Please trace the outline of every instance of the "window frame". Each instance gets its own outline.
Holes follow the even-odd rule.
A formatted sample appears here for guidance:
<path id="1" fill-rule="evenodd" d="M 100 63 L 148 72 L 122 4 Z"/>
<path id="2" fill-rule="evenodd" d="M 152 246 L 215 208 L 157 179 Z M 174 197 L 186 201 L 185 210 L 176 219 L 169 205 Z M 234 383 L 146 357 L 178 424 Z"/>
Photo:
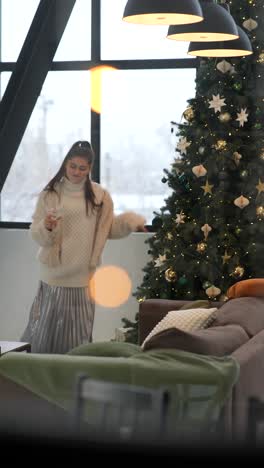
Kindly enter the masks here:
<path id="1" fill-rule="evenodd" d="M 192 68 L 197 70 L 199 60 L 195 58 L 165 59 L 147 59 L 117 60 L 101 60 L 101 0 L 91 0 L 91 60 L 53 61 L 51 66 L 48 71 L 76 71 L 89 70 L 97 66 L 109 66 L 117 68 L 119 70 L 180 69 Z M 91 110 L 91 143 L 98 157 L 95 162 L 93 169 L 93 179 L 100 184 L 100 169 L 101 153 L 100 149 L 101 129 L 101 115 Z M 13 229 L 28 229 L 31 223 L 23 222 L 1 221 L 0 217 L 0 228 Z M 15 68 L 16 62 L 2 62 L 0 55 L 0 72 L 13 72 Z M 1 0 L 0 1 L 0 21 L 2 21 L 1 8 Z M 3 178 L 0 165 L 0 180 Z M 1 45 L 1 23 L 0 25 L 0 47 Z M 148 230 L 152 232 L 152 227 L 148 225 Z M 0 193 L 0 211 L 1 209 L 1 191 Z"/>

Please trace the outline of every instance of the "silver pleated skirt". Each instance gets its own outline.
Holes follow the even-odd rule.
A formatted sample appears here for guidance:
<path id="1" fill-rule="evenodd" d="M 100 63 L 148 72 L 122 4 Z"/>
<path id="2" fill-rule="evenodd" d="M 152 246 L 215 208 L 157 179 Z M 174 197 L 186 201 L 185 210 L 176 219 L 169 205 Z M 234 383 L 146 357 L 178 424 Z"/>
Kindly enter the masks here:
<path id="1" fill-rule="evenodd" d="M 92 341 L 92 333 L 94 317 L 95 304 L 89 300 L 87 288 L 83 287 L 78 288 L 52 286 L 40 281 L 37 293 L 30 310 L 29 319 L 27 326 L 21 338 L 21 341 L 31 343 L 31 349 L 33 353 L 49 353 L 64 354 L 80 344 L 88 343 Z"/>

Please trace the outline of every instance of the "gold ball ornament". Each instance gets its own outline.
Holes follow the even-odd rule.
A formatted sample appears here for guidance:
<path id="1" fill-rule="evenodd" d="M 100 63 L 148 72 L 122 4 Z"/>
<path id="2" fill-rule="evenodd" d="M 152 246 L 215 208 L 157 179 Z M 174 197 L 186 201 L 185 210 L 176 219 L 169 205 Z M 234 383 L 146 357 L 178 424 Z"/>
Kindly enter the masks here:
<path id="1" fill-rule="evenodd" d="M 264 206 L 258 206 L 256 209 L 256 213 L 259 218 L 264 218 Z"/>
<path id="2" fill-rule="evenodd" d="M 197 244 L 197 246 L 196 250 L 200 253 L 204 253 L 206 251 L 207 245 L 205 242 L 201 242 Z"/>
<path id="3" fill-rule="evenodd" d="M 146 299 L 145 295 L 144 297 L 141 297 L 137 298 L 138 303 L 141 303 L 145 301 Z"/>
<path id="4" fill-rule="evenodd" d="M 171 282 L 175 282 L 177 279 L 177 275 L 175 271 L 171 268 L 168 268 L 165 272 L 165 277 L 166 281 Z"/>
<path id="5" fill-rule="evenodd" d="M 183 113 L 183 117 L 184 115 L 185 120 L 189 121 L 193 120 L 194 116 L 194 112 L 192 107 L 188 107 Z"/>
<path id="6" fill-rule="evenodd" d="M 257 62 L 261 64 L 264 64 L 264 52 L 261 52 L 258 57 Z"/>
<path id="7" fill-rule="evenodd" d="M 241 278 L 244 274 L 245 271 L 243 267 L 241 266 L 237 266 L 231 274 L 231 276 L 232 276 L 237 279 Z"/>
<path id="8" fill-rule="evenodd" d="M 217 141 L 214 146 L 215 149 L 221 151 L 225 149 L 227 145 L 227 144 L 226 140 L 223 140 L 221 139 Z"/>
<path id="9" fill-rule="evenodd" d="M 229 122 L 231 118 L 231 114 L 228 112 L 223 112 L 225 113 L 220 113 L 219 117 L 218 117 L 220 121 L 220 122 L 225 123 Z"/>

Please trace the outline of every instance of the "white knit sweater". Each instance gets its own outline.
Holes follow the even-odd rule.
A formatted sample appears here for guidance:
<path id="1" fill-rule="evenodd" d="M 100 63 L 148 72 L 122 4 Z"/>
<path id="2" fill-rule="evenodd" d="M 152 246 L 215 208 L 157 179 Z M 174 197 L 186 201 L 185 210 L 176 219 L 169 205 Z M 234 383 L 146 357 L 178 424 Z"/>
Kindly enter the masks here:
<path id="1" fill-rule="evenodd" d="M 31 236 L 40 246 L 38 257 L 41 266 L 40 271 L 40 279 L 50 285 L 69 287 L 84 287 L 88 285 L 88 278 L 98 264 L 107 238 L 122 238 L 136 230 L 137 226 L 145 224 L 144 217 L 132 212 L 127 212 L 114 217 L 113 208 L 113 203 L 109 193 L 98 184 L 92 182 L 97 204 L 102 203 L 102 207 L 92 211 L 89 207 L 88 217 L 86 214 L 83 184 L 72 184 L 68 179 L 64 178 L 55 188 L 60 195 L 60 200 L 56 193 L 44 191 L 40 193 L 30 229 Z M 51 232 L 45 228 L 44 221 L 47 211 L 52 208 L 56 209 L 62 217 L 58 222 L 57 227 Z"/>

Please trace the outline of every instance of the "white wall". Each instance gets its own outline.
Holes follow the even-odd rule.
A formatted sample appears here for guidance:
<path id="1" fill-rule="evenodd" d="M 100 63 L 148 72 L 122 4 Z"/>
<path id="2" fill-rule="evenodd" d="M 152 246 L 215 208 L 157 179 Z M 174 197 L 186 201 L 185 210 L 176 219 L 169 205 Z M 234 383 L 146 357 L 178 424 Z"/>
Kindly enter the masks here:
<path id="1" fill-rule="evenodd" d="M 18 341 L 27 323 L 30 307 L 37 290 L 38 280 L 38 263 L 36 259 L 37 246 L 31 239 L 27 230 L 16 230 L 0 229 L 0 340 Z M 142 268 L 146 265 L 148 258 L 147 251 L 149 246 L 143 242 L 152 234 L 142 233 L 133 233 L 127 238 L 116 240 L 109 240 L 106 245 L 103 256 L 103 264 L 109 264 L 119 266 L 126 270 L 132 281 L 132 292 L 140 284 L 143 276 Z M 138 309 L 138 304 L 135 298 L 131 296 L 125 304 L 115 308 L 96 307 L 94 330 L 93 337 L 95 341 L 101 341 L 108 340 L 114 337 L 116 327 L 122 326 L 121 318 L 126 317 L 133 320 Z"/>

